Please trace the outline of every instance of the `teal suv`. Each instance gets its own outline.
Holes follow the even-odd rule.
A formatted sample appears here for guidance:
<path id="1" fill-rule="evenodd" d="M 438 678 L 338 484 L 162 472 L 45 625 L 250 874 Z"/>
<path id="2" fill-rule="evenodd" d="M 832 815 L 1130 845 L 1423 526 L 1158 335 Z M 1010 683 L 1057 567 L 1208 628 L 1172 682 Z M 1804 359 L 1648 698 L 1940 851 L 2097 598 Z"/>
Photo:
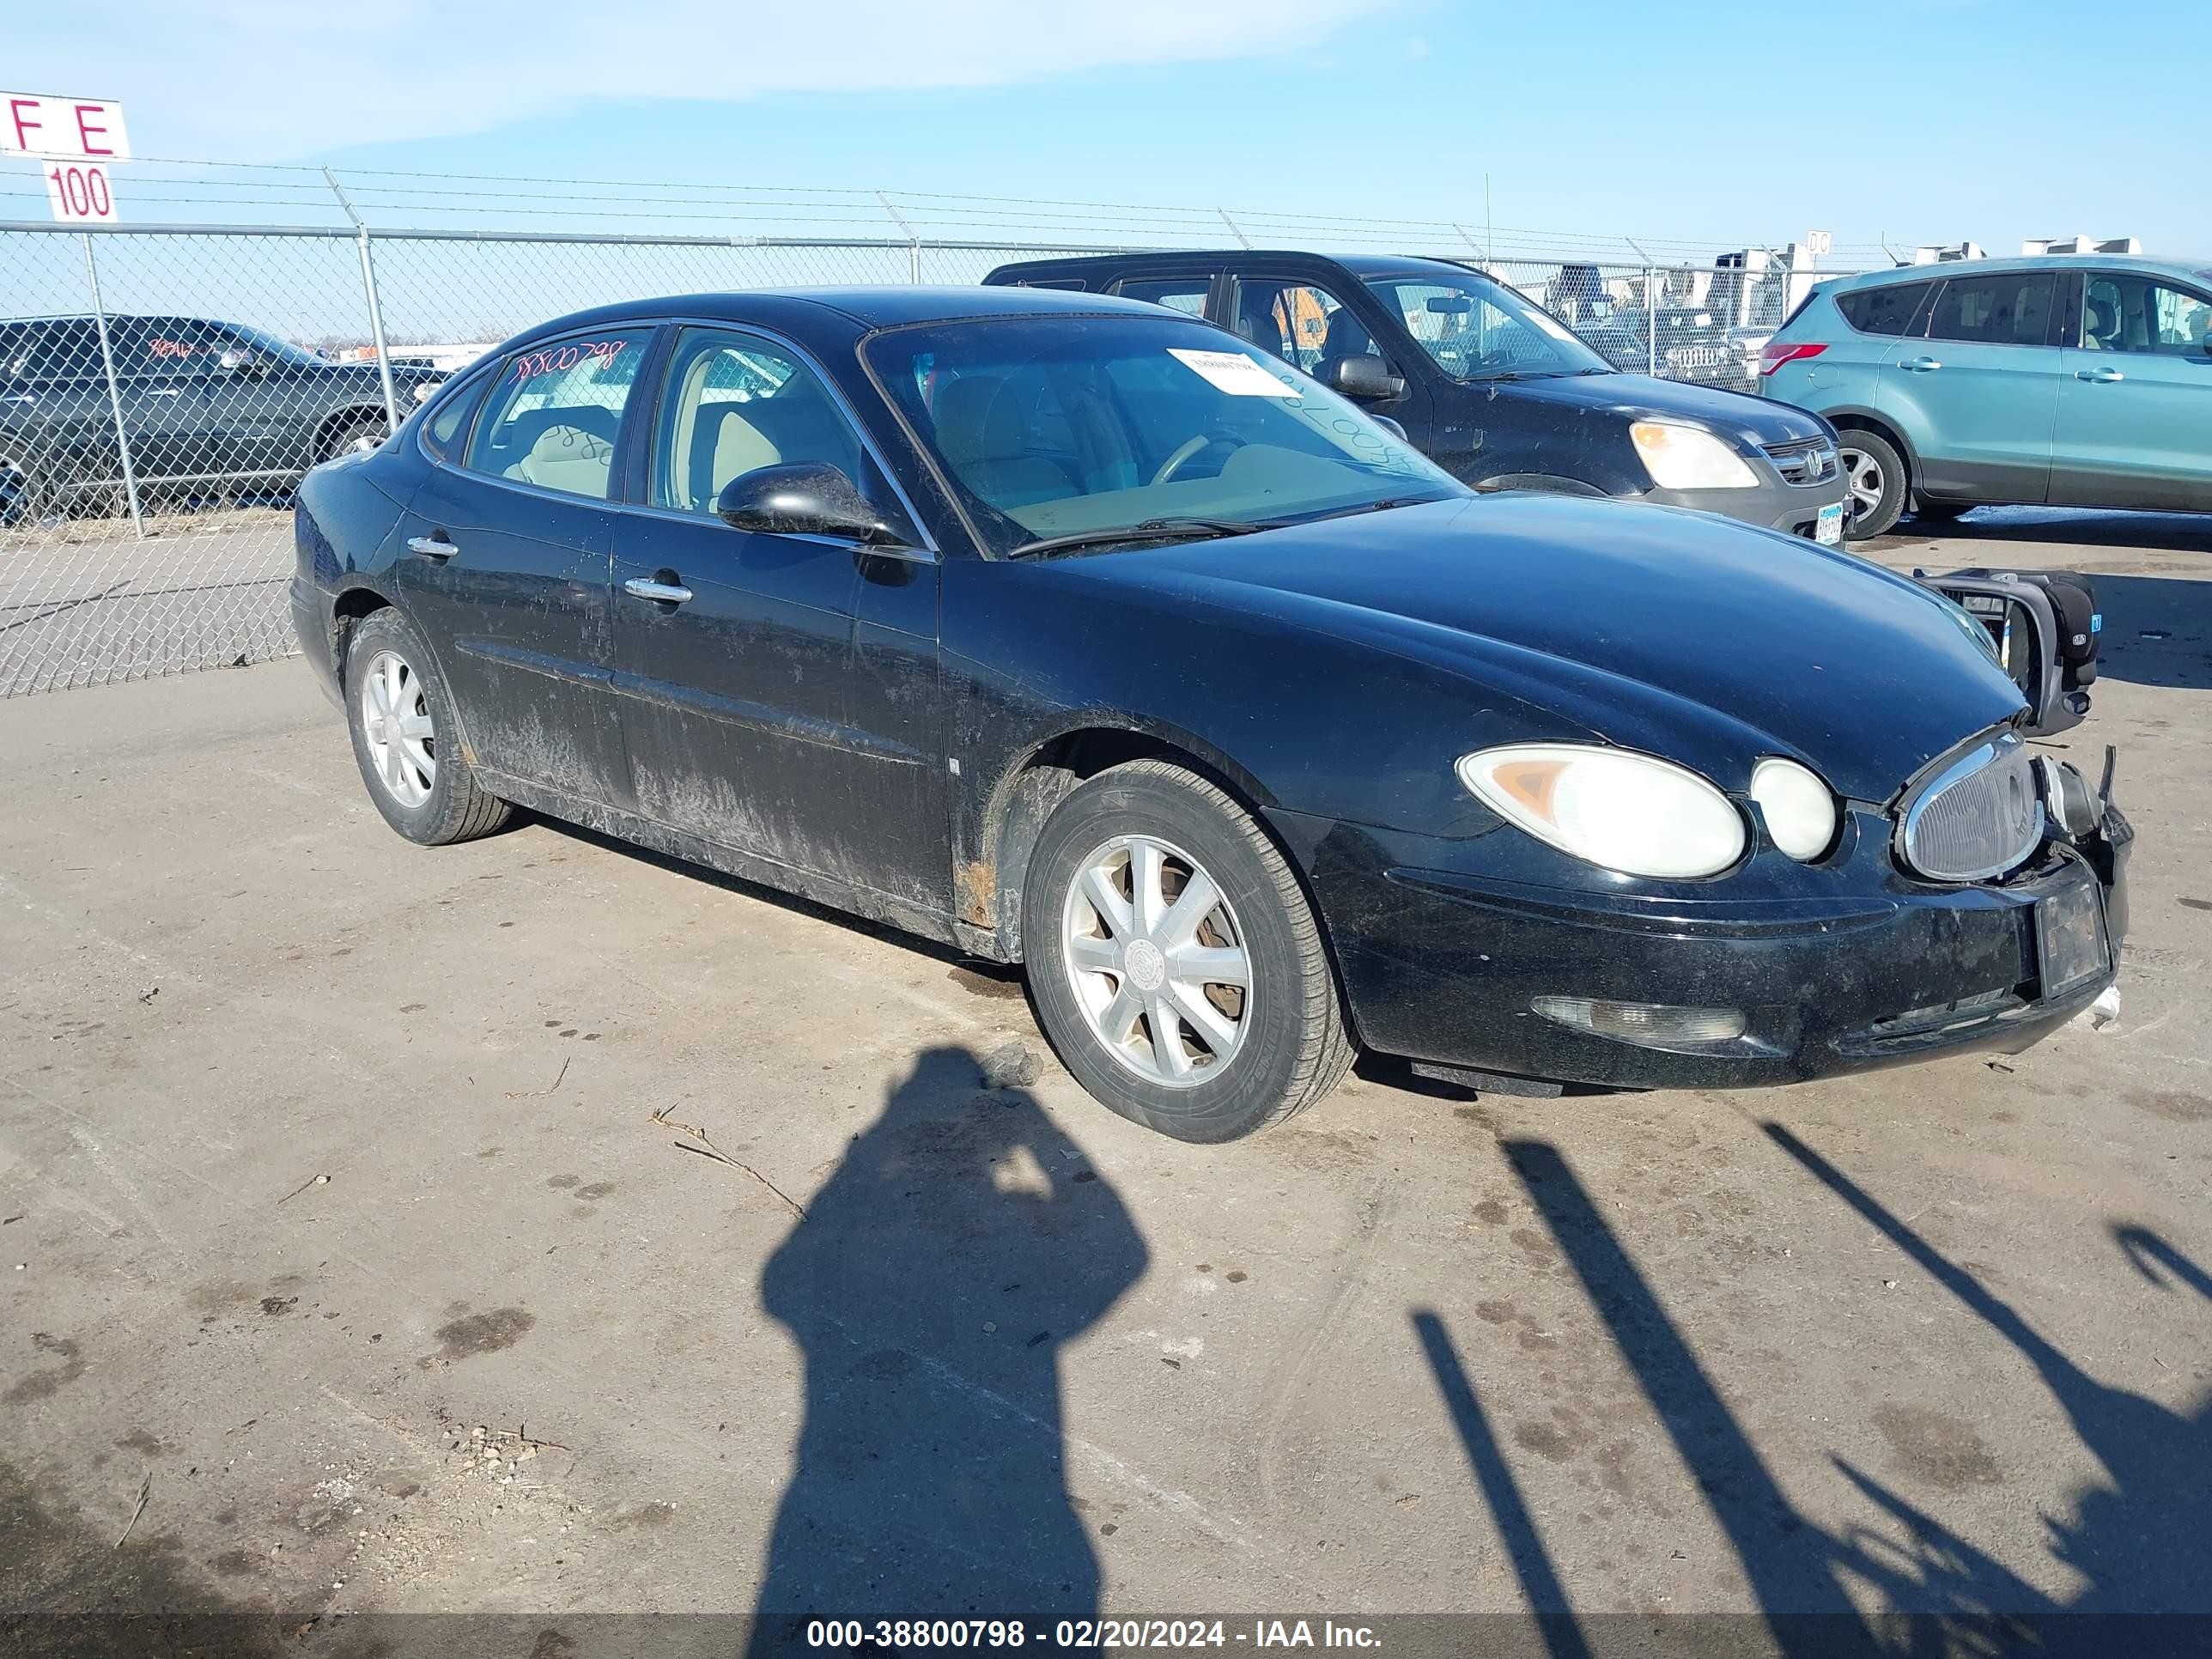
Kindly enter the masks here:
<path id="1" fill-rule="evenodd" d="M 2212 271 L 2130 257 L 2048 256 L 1905 268 L 1846 278 L 1814 289 L 1762 352 L 1759 388 L 1766 396 L 1825 416 L 1837 428 L 1850 487 L 1845 533 L 1856 539 L 1886 533 L 1907 512 L 1939 523 L 1984 504 L 2043 504 L 2127 509 L 2212 511 Z"/>

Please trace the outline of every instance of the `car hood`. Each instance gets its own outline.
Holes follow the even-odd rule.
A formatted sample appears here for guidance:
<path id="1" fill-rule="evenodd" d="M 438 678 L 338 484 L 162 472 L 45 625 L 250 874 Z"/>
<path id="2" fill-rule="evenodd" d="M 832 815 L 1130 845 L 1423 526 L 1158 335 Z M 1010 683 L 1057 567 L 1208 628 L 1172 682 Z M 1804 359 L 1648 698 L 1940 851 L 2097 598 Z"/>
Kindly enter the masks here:
<path id="1" fill-rule="evenodd" d="M 1809 412 L 1742 392 L 1621 372 L 1538 379 L 1513 383 L 1517 392 L 1536 400 L 1616 414 L 1626 419 L 1652 417 L 1690 422 L 1730 434 L 1752 447 L 1765 447 L 1820 435 L 1828 430 L 1824 421 Z"/>
<path id="2" fill-rule="evenodd" d="M 1851 799 L 1885 803 L 1932 758 L 2023 710 L 2021 694 L 1978 642 L 1979 628 L 1947 600 L 1856 557 L 1714 516 L 1663 507 L 1535 495 L 1459 499 L 1231 538 L 1077 560 L 1087 579 L 1152 589 L 1173 608 L 1213 607 L 1224 622 L 1263 618 L 1431 664 L 1483 688 L 1487 708 L 1507 698 L 1528 738 L 1589 736 L 1677 759 L 1741 792 L 1758 757 L 1781 753 L 1803 760 Z"/>

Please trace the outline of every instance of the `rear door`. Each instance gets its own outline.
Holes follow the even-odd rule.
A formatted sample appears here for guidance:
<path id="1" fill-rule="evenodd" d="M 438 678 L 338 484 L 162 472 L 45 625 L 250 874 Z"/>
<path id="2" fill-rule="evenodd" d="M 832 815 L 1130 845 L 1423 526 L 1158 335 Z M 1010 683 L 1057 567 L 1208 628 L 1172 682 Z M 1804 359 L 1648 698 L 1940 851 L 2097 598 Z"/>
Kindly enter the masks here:
<path id="1" fill-rule="evenodd" d="M 714 843 L 939 912 L 950 908 L 951 869 L 937 682 L 938 563 L 926 550 L 884 554 L 825 538 L 740 532 L 715 516 L 715 500 L 732 480 L 761 467 L 806 462 L 832 465 L 852 478 L 907 542 L 923 538 L 835 391 L 796 346 L 755 331 L 700 324 L 677 333 L 653 427 L 641 499 L 618 514 L 613 573 L 614 665 L 637 810 L 657 822 Z"/>
<path id="2" fill-rule="evenodd" d="M 1880 377 L 1880 407 L 1905 429 L 1918 463 L 1917 487 L 1941 499 L 2042 504 L 2048 492 L 2062 356 L 2057 342 L 2057 271 L 2046 269 L 2002 270 L 1952 276 L 1944 283 L 1924 323 L 1904 337 Z"/>
<path id="3" fill-rule="evenodd" d="M 2079 317 L 2070 317 L 2058 392 L 2057 432 L 2050 501 L 2066 505 L 2202 511 L 2212 507 L 2212 283 L 2202 287 L 2130 271 L 2084 272 Z"/>
<path id="4" fill-rule="evenodd" d="M 394 577 L 403 605 L 425 633 L 456 700 L 478 765 L 578 800 L 625 806 L 628 775 L 611 683 L 608 597 L 613 517 L 608 501 L 634 391 L 654 331 L 634 326 L 598 330 L 534 344 L 500 364 L 458 460 L 436 463 L 408 507 Z"/>

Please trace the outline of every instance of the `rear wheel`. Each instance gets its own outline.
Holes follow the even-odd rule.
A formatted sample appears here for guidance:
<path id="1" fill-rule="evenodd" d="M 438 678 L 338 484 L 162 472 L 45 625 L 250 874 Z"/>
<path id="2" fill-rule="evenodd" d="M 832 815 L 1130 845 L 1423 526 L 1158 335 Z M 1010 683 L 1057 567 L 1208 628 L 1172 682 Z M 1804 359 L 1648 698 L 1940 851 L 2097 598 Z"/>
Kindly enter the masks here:
<path id="1" fill-rule="evenodd" d="M 1147 760 L 1113 768 L 1075 789 L 1048 819 L 1028 867 L 1022 896 L 1026 972 L 1046 1035 L 1079 1082 L 1115 1112 L 1183 1141 L 1232 1140 L 1281 1121 L 1334 1090 L 1353 1056 L 1318 927 L 1291 871 L 1273 843 L 1227 793 L 1183 769 Z"/>
<path id="2" fill-rule="evenodd" d="M 333 460 L 350 453 L 371 451 L 381 445 L 389 434 L 390 427 L 383 416 L 362 415 L 347 418 L 336 423 L 325 438 L 318 459 L 322 461 Z"/>
<path id="3" fill-rule="evenodd" d="M 1849 539 L 1866 539 L 1887 534 L 1902 514 L 1909 480 L 1905 462 L 1896 448 L 1880 434 L 1863 429 L 1848 428 L 1841 432 L 1838 448 L 1847 482 L 1844 533 Z"/>
<path id="4" fill-rule="evenodd" d="M 346 706 L 356 760 L 373 801 L 395 831 L 422 845 L 442 845 L 473 839 L 502 827 L 511 812 L 507 805 L 479 788 L 454 737 L 458 731 L 453 704 L 426 648 L 413 627 L 394 610 L 374 611 L 355 627 L 346 654 Z"/>

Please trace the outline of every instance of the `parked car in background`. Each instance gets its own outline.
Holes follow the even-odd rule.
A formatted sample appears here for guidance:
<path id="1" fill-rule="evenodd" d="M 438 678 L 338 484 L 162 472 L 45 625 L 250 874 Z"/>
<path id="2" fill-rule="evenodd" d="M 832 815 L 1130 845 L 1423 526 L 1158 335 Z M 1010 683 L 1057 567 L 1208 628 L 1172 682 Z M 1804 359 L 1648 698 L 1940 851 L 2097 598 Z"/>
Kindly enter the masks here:
<path id="1" fill-rule="evenodd" d="M 1076 289 L 1141 299 L 1216 322 L 1402 428 L 1414 445 L 1455 477 L 1480 489 L 1522 489 L 1693 507 L 1828 543 L 1842 538 L 1844 486 L 1832 433 L 1822 419 L 1735 392 L 1620 372 L 1559 321 L 1508 285 L 1454 264 L 1416 258 L 1322 256 L 1308 252 L 1216 251 L 1078 257 L 1006 264 L 988 275 L 986 283 Z"/>
<path id="2" fill-rule="evenodd" d="M 1075 1077 L 1112 1110 L 1182 1139 L 1225 1141 L 1327 1096 L 1361 1047 L 1483 1088 L 1764 1085 L 2039 1039 L 2110 986 L 2125 921 L 2126 825 L 2105 788 L 2022 744 L 2023 697 L 1963 611 L 1868 562 L 1715 517 L 1531 493 L 1480 497 L 1279 356 L 1162 306 L 1059 292 L 896 287 L 631 301 L 533 329 L 442 390 L 392 443 L 315 469 L 298 490 L 294 616 L 307 664 L 344 709 L 365 789 L 395 831 L 429 845 L 488 834 L 519 804 L 1023 966 L 1044 1030 Z"/>
<path id="3" fill-rule="evenodd" d="M 175 316 L 117 316 L 107 319 L 109 346 L 137 482 L 143 495 L 173 501 L 283 492 L 318 461 L 380 441 L 389 429 L 381 380 L 375 362 L 337 364 L 257 329 L 233 323 Z M 86 315 L 0 321 L 0 524 L 117 509 L 125 494 L 114 418 L 95 319 Z M 445 377 L 434 368 L 394 364 L 394 390 L 404 409 Z"/>
<path id="4" fill-rule="evenodd" d="M 2212 512 L 2212 271 L 2136 258 L 2091 255 L 1975 260 L 1936 268 L 1911 267 L 1844 279 L 1816 289 L 1775 335 L 1761 356 L 1761 389 L 1769 398 L 1820 412 L 1840 431 L 1850 487 L 1851 535 L 1881 535 L 1907 513 L 1939 523 L 1980 505 L 2026 504 Z"/>

